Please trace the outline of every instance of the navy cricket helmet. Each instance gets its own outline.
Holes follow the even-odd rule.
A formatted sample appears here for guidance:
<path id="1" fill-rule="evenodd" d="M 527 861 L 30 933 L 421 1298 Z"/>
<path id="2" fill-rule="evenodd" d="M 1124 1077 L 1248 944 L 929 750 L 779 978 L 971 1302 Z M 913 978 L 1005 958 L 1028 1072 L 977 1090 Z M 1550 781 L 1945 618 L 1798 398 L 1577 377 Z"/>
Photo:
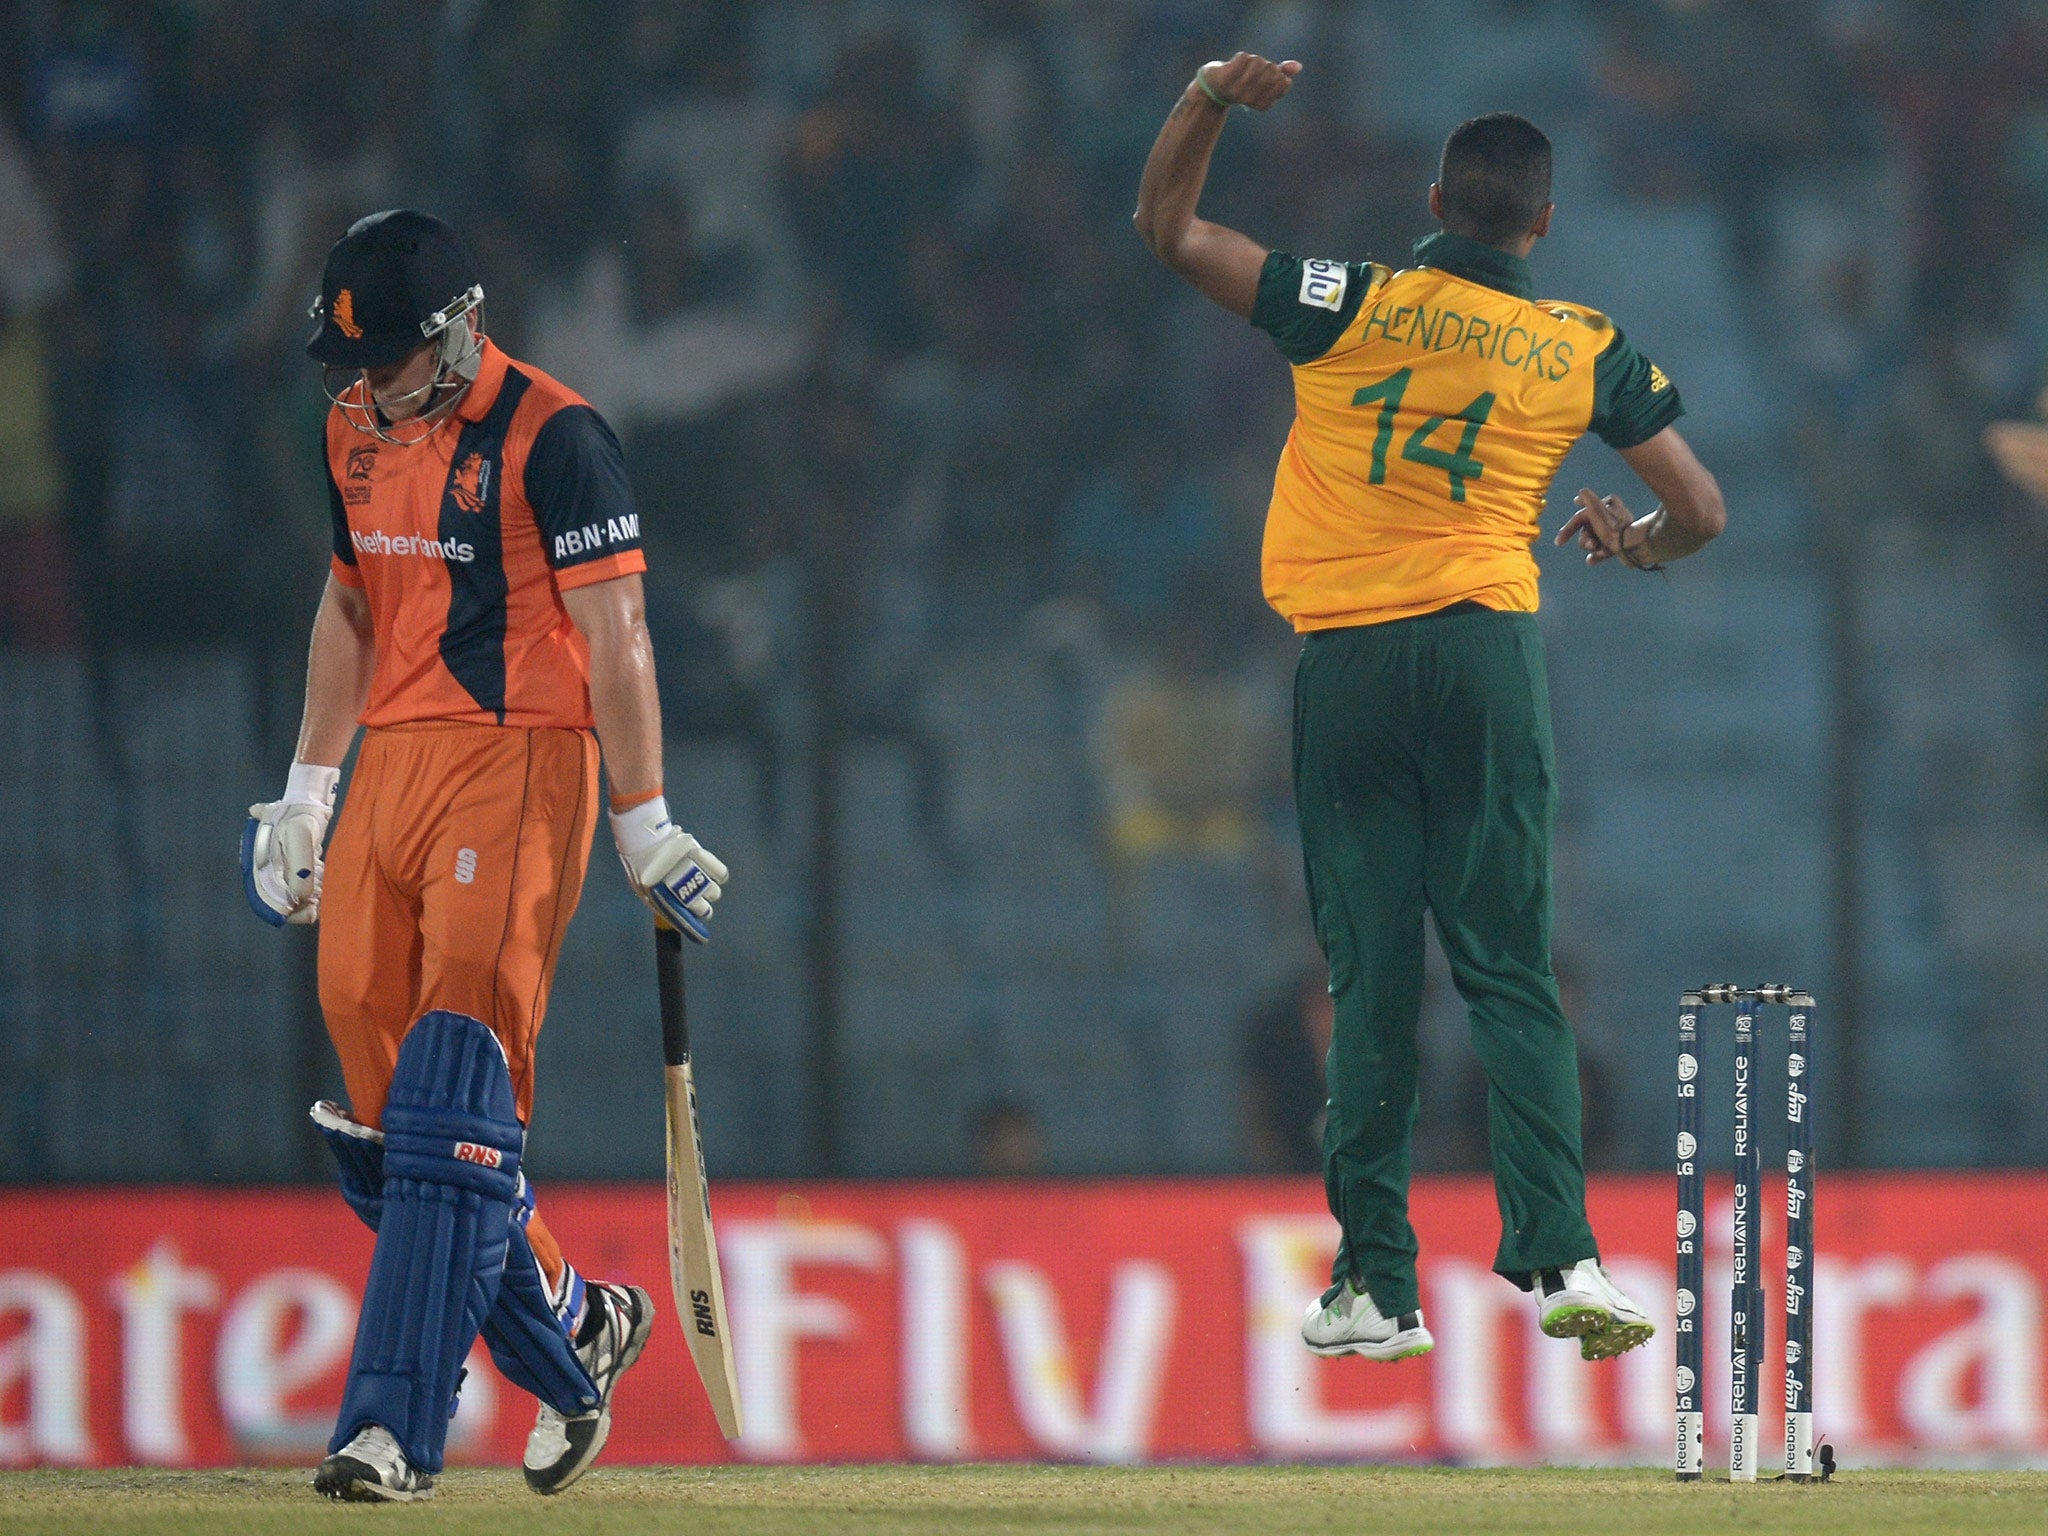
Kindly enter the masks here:
<path id="1" fill-rule="evenodd" d="M 330 368 L 357 369 L 381 367 L 400 361 L 481 304 L 483 295 L 474 261 L 451 229 L 442 221 L 414 210 L 396 209 L 370 215 L 356 222 L 328 253 L 311 317 L 318 323 L 305 348 L 311 358 Z"/>

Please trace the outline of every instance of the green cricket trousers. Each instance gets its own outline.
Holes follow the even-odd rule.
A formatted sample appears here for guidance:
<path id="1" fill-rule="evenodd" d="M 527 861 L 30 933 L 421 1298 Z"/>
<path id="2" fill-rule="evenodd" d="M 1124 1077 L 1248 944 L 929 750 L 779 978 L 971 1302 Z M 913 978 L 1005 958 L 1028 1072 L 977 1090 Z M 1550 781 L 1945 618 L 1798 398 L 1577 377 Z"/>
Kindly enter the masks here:
<path id="1" fill-rule="evenodd" d="M 1336 1017 L 1327 1066 L 1326 1192 L 1343 1234 L 1332 1278 L 1366 1289 L 1386 1316 L 1418 1309 L 1415 1235 L 1409 1220 L 1410 1146 L 1418 1096 L 1418 1025 L 1424 978 L 1423 912 L 1432 913 L 1487 1077 L 1490 1146 L 1503 1229 L 1494 1269 L 1527 1290 L 1533 1270 L 1566 1267 L 1597 1252 L 1585 1211 L 1576 1049 L 1551 966 L 1551 862 L 1556 803 L 1553 742 L 1542 644 L 1534 616 L 1462 605 L 1416 618 L 1308 634 L 1301 650 L 1295 689 L 1294 778 L 1311 909 L 1328 964 Z"/>

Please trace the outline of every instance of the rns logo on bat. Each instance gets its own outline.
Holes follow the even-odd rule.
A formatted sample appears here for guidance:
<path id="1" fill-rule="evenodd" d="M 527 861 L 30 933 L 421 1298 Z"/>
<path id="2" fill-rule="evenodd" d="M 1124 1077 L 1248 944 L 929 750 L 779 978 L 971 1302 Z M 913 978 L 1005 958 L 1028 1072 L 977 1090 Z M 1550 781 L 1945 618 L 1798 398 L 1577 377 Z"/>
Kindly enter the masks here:
<path id="1" fill-rule="evenodd" d="M 717 1331 L 714 1314 L 708 1293 L 702 1290 L 692 1290 L 691 1295 L 691 1305 L 696 1331 L 705 1336 L 716 1337 Z"/>

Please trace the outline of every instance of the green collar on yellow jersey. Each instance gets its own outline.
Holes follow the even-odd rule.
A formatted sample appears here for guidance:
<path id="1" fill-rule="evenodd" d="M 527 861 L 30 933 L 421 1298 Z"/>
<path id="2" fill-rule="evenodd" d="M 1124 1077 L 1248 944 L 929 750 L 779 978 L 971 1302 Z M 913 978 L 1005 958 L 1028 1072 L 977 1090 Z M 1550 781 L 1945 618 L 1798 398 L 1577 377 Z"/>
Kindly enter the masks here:
<path id="1" fill-rule="evenodd" d="M 1535 297 L 1530 262 L 1498 248 L 1443 229 L 1416 242 L 1412 252 L 1419 263 L 1526 300 Z"/>

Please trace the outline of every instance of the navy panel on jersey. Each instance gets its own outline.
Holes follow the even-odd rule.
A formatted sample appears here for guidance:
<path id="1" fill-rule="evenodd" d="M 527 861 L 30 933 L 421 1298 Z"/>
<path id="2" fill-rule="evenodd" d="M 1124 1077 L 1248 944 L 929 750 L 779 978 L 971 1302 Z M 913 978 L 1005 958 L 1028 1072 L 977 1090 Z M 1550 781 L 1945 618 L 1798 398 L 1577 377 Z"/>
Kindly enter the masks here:
<path id="1" fill-rule="evenodd" d="M 481 708 L 493 711 L 502 725 L 506 706 L 507 579 L 504 564 L 500 513 L 503 449 L 513 417 L 532 380 L 518 369 L 508 369 L 493 407 L 479 422 L 465 423 L 452 457 L 440 513 L 439 532 L 451 581 L 447 623 L 439 647 L 444 664 Z"/>
<path id="2" fill-rule="evenodd" d="M 556 412 L 537 433 L 526 463 L 525 488 L 549 566 L 559 570 L 641 548 L 639 522 L 626 472 L 622 449 L 608 424 L 588 405 L 573 405 Z"/>

